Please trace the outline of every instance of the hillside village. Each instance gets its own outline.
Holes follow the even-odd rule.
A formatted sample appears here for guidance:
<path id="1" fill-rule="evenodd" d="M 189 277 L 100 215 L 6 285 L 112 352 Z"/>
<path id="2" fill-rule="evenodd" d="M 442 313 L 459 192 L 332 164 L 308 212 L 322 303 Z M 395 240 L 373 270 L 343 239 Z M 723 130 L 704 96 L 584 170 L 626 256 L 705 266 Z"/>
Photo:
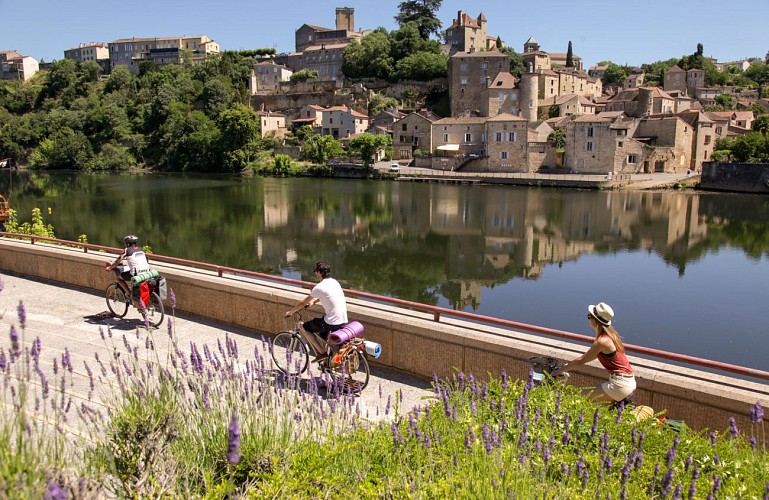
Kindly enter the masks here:
<path id="1" fill-rule="evenodd" d="M 395 84 L 372 79 L 347 79 L 342 71 L 344 50 L 350 43 L 359 42 L 373 30 L 356 30 L 354 8 L 337 8 L 333 29 L 305 23 L 295 31 L 295 52 L 255 57 L 249 85 L 252 106 L 260 117 L 261 136 L 282 139 L 306 125 L 323 135 L 329 135 L 344 142 L 364 133 L 391 135 L 393 161 L 441 170 L 480 172 L 530 172 L 553 171 L 598 174 L 649 173 L 682 173 L 700 170 L 702 162 L 712 159 L 716 139 L 741 135 L 751 130 L 756 105 L 769 109 L 769 101 L 757 91 L 705 86 L 705 71 L 674 66 L 665 73 L 663 86 L 644 86 L 644 72 L 631 73 L 620 86 L 604 87 L 601 78 L 606 66 L 594 66 L 585 71 L 581 58 L 573 53 L 546 52 L 532 36 L 521 45 L 524 69 L 518 77 L 510 72 L 510 51 L 500 50 L 506 43 L 487 32 L 487 20 L 482 12 L 476 18 L 460 11 L 446 30 L 443 51 L 448 57 L 447 78 L 427 81 L 402 81 Z M 187 37 L 126 38 L 104 43 L 91 43 L 63 51 L 66 59 L 98 62 L 105 74 L 121 65 L 138 75 L 140 63 L 150 61 L 156 65 L 180 64 L 183 57 L 190 57 L 194 64 L 220 52 L 219 44 L 205 35 Z M 39 70 L 38 62 L 15 51 L 0 51 L 1 77 L 27 80 Z M 368 105 L 373 93 L 394 99 L 401 104 L 368 116 Z M 427 105 L 428 97 L 442 93 L 448 94 L 449 115 L 441 117 Z M 736 105 L 728 111 L 705 111 L 721 94 L 731 95 Z M 285 152 L 298 158 L 298 148 L 286 148 Z M 311 77 L 296 79 L 291 76 L 302 71 Z M 750 61 L 724 63 L 744 67 Z"/>

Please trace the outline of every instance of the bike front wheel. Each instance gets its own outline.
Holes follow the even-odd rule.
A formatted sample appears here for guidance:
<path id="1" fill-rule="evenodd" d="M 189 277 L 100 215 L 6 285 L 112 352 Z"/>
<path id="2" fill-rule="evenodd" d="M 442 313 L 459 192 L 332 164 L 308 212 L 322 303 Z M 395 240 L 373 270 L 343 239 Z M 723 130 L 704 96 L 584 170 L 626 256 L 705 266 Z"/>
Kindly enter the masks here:
<path id="1" fill-rule="evenodd" d="M 164 318 L 164 306 L 159 296 L 155 291 L 150 294 L 150 302 L 145 311 L 143 311 L 143 315 L 146 315 L 145 318 L 149 324 L 154 327 L 158 327 L 162 322 Z"/>
<path id="2" fill-rule="evenodd" d="M 127 296 L 123 289 L 116 283 L 111 283 L 106 290 L 106 300 L 108 308 L 113 315 L 118 318 L 123 318 L 127 313 L 129 305 Z"/>
<path id="3" fill-rule="evenodd" d="M 344 376 L 342 383 L 345 388 L 353 392 L 360 392 L 367 386 L 370 376 L 370 368 L 364 353 L 356 347 L 346 352 L 340 365 L 336 367 L 334 371 L 338 374 Z"/>
<path id="4" fill-rule="evenodd" d="M 275 336 L 272 340 L 271 349 L 271 355 L 278 369 L 282 372 L 288 375 L 298 375 L 302 373 L 307 369 L 309 362 L 309 348 L 298 333 L 291 331 L 282 331 Z"/>

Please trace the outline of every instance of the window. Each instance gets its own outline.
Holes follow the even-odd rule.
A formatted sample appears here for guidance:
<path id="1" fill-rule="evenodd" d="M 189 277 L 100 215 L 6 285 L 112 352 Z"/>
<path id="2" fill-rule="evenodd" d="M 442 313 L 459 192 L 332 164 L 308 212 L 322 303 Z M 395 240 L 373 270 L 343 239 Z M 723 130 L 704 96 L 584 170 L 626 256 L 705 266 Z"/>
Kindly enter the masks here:
<path id="1" fill-rule="evenodd" d="M 497 132 L 495 136 L 496 143 L 497 142 L 501 142 L 502 140 L 502 134 L 501 132 Z"/>
<path id="2" fill-rule="evenodd" d="M 468 82 L 468 78 L 463 76 L 463 77 L 460 78 L 460 84 L 462 85 L 466 85 Z"/>
<path id="3" fill-rule="evenodd" d="M 633 154 L 631 154 L 627 156 L 627 163 L 629 164 L 633 164 L 637 163 L 637 155 Z"/>
<path id="4" fill-rule="evenodd" d="M 594 128 L 592 127 L 588 127 L 586 131 L 586 136 L 589 137 L 593 137 L 594 135 Z"/>
<path id="5" fill-rule="evenodd" d="M 619 141 L 618 144 L 618 148 L 622 148 L 624 144 L 623 141 Z"/>
<path id="6" fill-rule="evenodd" d="M 711 136 L 709 135 L 705 135 L 704 144 L 705 145 L 709 145 L 711 142 Z"/>
<path id="7" fill-rule="evenodd" d="M 593 151 L 593 142 L 589 141 L 588 140 L 585 144 L 585 150 L 588 151 Z"/>
<path id="8" fill-rule="evenodd" d="M 407 124 L 402 124 L 402 131 L 407 131 Z"/>
<path id="9" fill-rule="evenodd" d="M 483 70 L 487 70 L 488 68 L 488 63 L 484 62 L 481 65 L 481 69 Z"/>
<path id="10" fill-rule="evenodd" d="M 461 63 L 460 68 L 461 71 L 466 71 L 468 68 L 468 64 L 466 63 Z"/>
<path id="11" fill-rule="evenodd" d="M 718 135 L 722 135 L 722 128 L 721 126 L 717 126 L 716 129 L 716 134 Z"/>
<path id="12" fill-rule="evenodd" d="M 511 142 L 516 142 L 517 140 L 517 132 L 508 132 L 508 141 Z"/>
<path id="13" fill-rule="evenodd" d="M 498 100 L 503 101 L 505 100 L 505 96 L 504 92 L 499 92 L 498 95 Z"/>
<path id="14" fill-rule="evenodd" d="M 481 84 L 485 84 L 487 80 L 487 77 L 484 75 L 483 75 L 479 77 L 479 83 Z"/>
<path id="15" fill-rule="evenodd" d="M 465 133 L 465 142 L 470 143 L 472 139 L 471 133 Z"/>
<path id="16" fill-rule="evenodd" d="M 626 136 L 627 134 L 627 130 L 625 129 L 618 129 L 617 132 L 617 136 Z"/>
<path id="17" fill-rule="evenodd" d="M 508 159 L 508 153 L 507 151 L 503 151 L 501 152 L 500 153 L 500 159 L 504 160 Z"/>
<path id="18" fill-rule="evenodd" d="M 443 141 L 444 143 L 448 142 L 448 134 L 445 134 L 444 132 L 443 137 Z"/>

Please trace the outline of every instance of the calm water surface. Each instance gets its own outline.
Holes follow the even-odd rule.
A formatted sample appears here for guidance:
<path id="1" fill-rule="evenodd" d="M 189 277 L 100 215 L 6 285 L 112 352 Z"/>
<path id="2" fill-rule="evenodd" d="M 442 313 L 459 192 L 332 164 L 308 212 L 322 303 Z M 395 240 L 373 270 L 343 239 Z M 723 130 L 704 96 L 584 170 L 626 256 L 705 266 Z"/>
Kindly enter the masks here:
<path id="1" fill-rule="evenodd" d="M 37 206 L 60 238 L 75 240 L 84 233 L 91 243 L 120 247 L 123 234 L 135 233 L 157 253 L 309 280 L 310 270 L 317 259 L 327 259 L 345 287 L 590 335 L 586 319 L 586 305 L 605 300 L 615 308 L 617 328 L 627 342 L 769 371 L 769 198 L 751 195 L 662 192 L 612 192 L 321 179 L 289 179 L 162 175 L 151 176 L 14 173 L 11 178 L 6 170 L 0 177 L 0 193 L 11 193 L 11 203 L 25 222 Z"/>

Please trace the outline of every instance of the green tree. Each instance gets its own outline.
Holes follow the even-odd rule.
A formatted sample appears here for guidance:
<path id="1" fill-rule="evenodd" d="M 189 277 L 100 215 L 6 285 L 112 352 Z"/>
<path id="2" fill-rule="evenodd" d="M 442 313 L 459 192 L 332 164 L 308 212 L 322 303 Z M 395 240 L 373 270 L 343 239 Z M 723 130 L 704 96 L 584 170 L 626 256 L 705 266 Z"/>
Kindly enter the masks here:
<path id="1" fill-rule="evenodd" d="M 548 114 L 549 118 L 559 117 L 560 115 L 560 107 L 556 104 L 554 104 L 549 107 Z"/>
<path id="2" fill-rule="evenodd" d="M 394 61 L 398 61 L 412 54 L 419 52 L 423 52 L 440 53 L 440 44 L 436 41 L 422 38 L 416 22 L 411 21 L 405 24 L 399 29 L 391 32 L 389 35 L 391 46 L 391 55 Z"/>
<path id="3" fill-rule="evenodd" d="M 446 55 L 426 52 L 420 52 L 412 54 L 397 62 L 395 74 L 398 80 L 405 80 L 428 81 L 437 78 L 445 78 L 447 74 L 448 57 Z"/>
<path id="4" fill-rule="evenodd" d="M 574 67 L 573 56 L 572 42 L 570 41 L 569 40 L 567 50 L 565 67 Z"/>
<path id="5" fill-rule="evenodd" d="M 224 170 L 232 172 L 243 170 L 254 158 L 259 149 L 260 125 L 258 117 L 251 107 L 241 104 L 224 110 L 219 115 L 216 123 L 220 132 L 218 144 L 218 148 L 221 152 Z"/>
<path id="6" fill-rule="evenodd" d="M 229 106 L 231 102 L 231 95 L 227 86 L 221 78 L 216 78 L 207 81 L 204 86 L 202 96 L 205 112 L 210 118 L 215 119 L 217 115 Z"/>
<path id="7" fill-rule="evenodd" d="M 441 30 L 441 23 L 437 16 L 443 0 L 411 0 L 400 2 L 398 6 L 399 12 L 394 18 L 400 27 L 412 21 L 416 23 L 421 37 L 426 40 L 433 34 L 438 35 Z"/>
<path id="8" fill-rule="evenodd" d="M 304 158 L 314 163 L 325 165 L 331 158 L 339 158 L 345 156 L 345 151 L 341 142 L 329 135 L 322 136 L 318 134 L 313 134 L 306 137 L 301 146 L 301 151 Z"/>
<path id="9" fill-rule="evenodd" d="M 516 77 L 520 78 L 521 74 L 527 71 L 522 55 L 510 47 L 504 47 L 499 50 L 508 55 L 510 59 L 510 63 L 509 72 Z"/>
<path id="10" fill-rule="evenodd" d="M 134 77 L 125 65 L 119 65 L 112 69 L 110 75 L 105 84 L 104 92 L 109 93 L 121 90 L 130 90 L 134 82 Z"/>
<path id="11" fill-rule="evenodd" d="M 279 154 L 274 157 L 275 164 L 273 172 L 277 175 L 288 175 L 291 171 L 293 166 L 293 162 L 290 156 L 283 154 Z"/>
<path id="12" fill-rule="evenodd" d="M 557 149 L 556 150 L 560 152 L 565 150 L 566 142 L 566 133 L 565 129 L 557 129 L 550 133 L 547 138 L 547 142 Z"/>
<path id="13" fill-rule="evenodd" d="M 744 76 L 748 78 L 757 84 L 761 86 L 769 84 L 769 63 L 764 63 L 760 61 L 756 61 L 751 64 L 751 66 L 744 71 Z"/>
<path id="14" fill-rule="evenodd" d="M 604 86 L 613 85 L 621 86 L 624 80 L 628 75 L 628 71 L 624 68 L 612 62 L 602 62 L 598 65 L 606 65 L 607 68 L 601 78 Z"/>
<path id="15" fill-rule="evenodd" d="M 725 110 L 731 110 L 733 106 L 733 99 L 731 95 L 725 94 L 720 94 L 715 97 L 715 101 L 717 105 L 721 107 Z"/>
<path id="16" fill-rule="evenodd" d="M 77 169 L 86 168 L 93 155 L 93 150 L 89 141 L 83 133 L 65 126 L 41 142 L 32 155 L 30 163 L 30 167 L 38 169 Z"/>
<path id="17" fill-rule="evenodd" d="M 384 109 L 391 107 L 397 107 L 398 101 L 395 99 L 376 92 L 372 92 L 369 99 L 368 108 L 368 115 L 372 117 L 377 114 Z"/>
<path id="18" fill-rule="evenodd" d="M 752 130 L 761 133 L 765 135 L 769 135 L 769 114 L 761 114 L 760 116 L 756 117 L 752 125 Z"/>
<path id="19" fill-rule="evenodd" d="M 391 55 L 391 41 L 385 29 L 378 28 L 362 38 L 359 44 L 355 41 L 350 42 L 343 52 L 343 59 L 342 70 L 346 77 L 355 78 L 373 77 L 391 81 L 394 73 L 394 61 Z"/>
<path id="20" fill-rule="evenodd" d="M 380 151 L 387 151 L 392 149 L 392 138 L 388 135 L 377 135 L 368 133 L 364 133 L 355 137 L 350 140 L 350 148 L 359 153 L 366 167 L 370 167 L 376 153 Z"/>
<path id="21" fill-rule="evenodd" d="M 290 77 L 290 81 L 295 82 L 303 82 L 308 80 L 317 79 L 319 75 L 318 71 L 309 68 L 305 68 L 293 73 Z"/>

